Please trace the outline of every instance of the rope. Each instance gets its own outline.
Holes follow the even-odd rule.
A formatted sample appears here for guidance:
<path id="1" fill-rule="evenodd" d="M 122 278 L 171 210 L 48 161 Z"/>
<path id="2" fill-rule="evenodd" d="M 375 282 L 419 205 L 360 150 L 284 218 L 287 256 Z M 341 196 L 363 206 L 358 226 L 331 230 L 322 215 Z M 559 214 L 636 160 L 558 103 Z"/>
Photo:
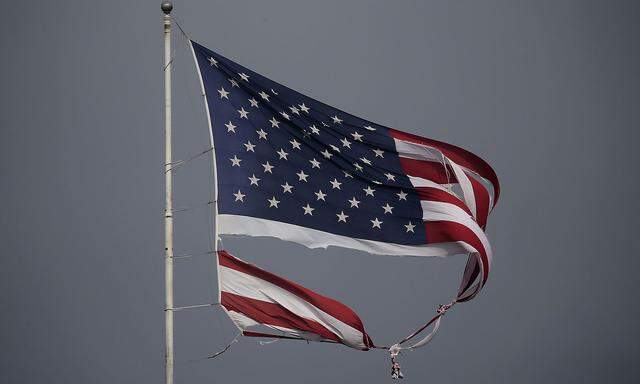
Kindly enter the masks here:
<path id="1" fill-rule="evenodd" d="M 224 348 L 217 352 L 207 356 L 193 359 L 191 359 L 181 362 L 182 363 L 192 363 L 216 358 L 224 353 L 228 350 L 229 350 L 232 345 L 237 342 L 242 333 L 238 333 L 232 341 L 227 344 Z"/>
<path id="2" fill-rule="evenodd" d="M 205 203 L 195 204 L 190 206 L 186 206 L 175 208 L 174 207 L 171 211 L 172 213 L 189 211 L 198 208 L 210 205 L 216 202 L 214 201 L 209 201 Z"/>
<path id="3" fill-rule="evenodd" d="M 175 255 L 173 257 L 169 257 L 169 258 L 174 259 L 185 259 L 194 257 L 199 256 L 203 256 L 210 255 L 216 253 L 213 251 L 205 251 L 207 252 L 191 253 L 187 253 Z"/>
<path id="4" fill-rule="evenodd" d="M 395 360 L 403 350 L 413 350 L 422 347 L 430 342 L 438 331 L 442 317 L 457 301 L 455 300 L 445 305 L 440 305 L 437 310 L 437 314 L 430 320 L 415 331 L 397 343 L 388 348 L 388 350 L 391 362 L 391 375 L 392 379 L 401 379 L 404 377 L 400 369 L 400 364 Z M 426 329 L 433 324 L 433 330 L 419 341 L 414 344 L 407 347 L 403 347 L 400 345 L 412 339 Z"/>
<path id="5" fill-rule="evenodd" d="M 201 308 L 205 307 L 216 306 L 220 304 L 218 303 L 209 303 L 205 304 L 201 304 L 186 306 L 177 307 L 169 308 L 165 308 L 164 311 L 172 311 L 174 312 L 183 310 L 188 309 Z"/>
<path id="6" fill-rule="evenodd" d="M 398 346 L 410 340 L 419 334 L 436 321 L 440 319 L 445 313 L 449 309 L 457 302 L 455 300 L 445 305 L 440 305 L 437 310 L 437 315 L 435 316 L 429 321 L 401 341 L 396 344 Z M 417 348 L 416 345 L 420 343 L 420 341 L 412 346 L 401 349 L 410 349 Z M 425 344 L 419 345 L 421 346 Z"/>
<path id="7" fill-rule="evenodd" d="M 176 50 L 174 49 L 171 54 L 169 62 L 163 67 L 163 71 L 166 71 L 169 66 L 173 63 L 175 56 L 175 54 Z"/>
<path id="8" fill-rule="evenodd" d="M 207 226 L 213 229 L 211 231 L 207 231 L 209 239 L 209 243 L 212 244 L 212 248 L 217 249 L 218 241 L 220 241 L 220 245 L 223 247 L 222 241 L 218 235 L 214 240 L 212 234 L 215 230 L 218 224 L 216 218 L 215 227 L 211 217 L 215 217 L 215 206 L 216 200 L 214 190 L 213 188 L 217 188 L 212 179 L 210 194 L 210 201 L 205 205 L 211 206 L 213 215 L 206 215 Z M 184 46 L 187 50 L 190 57 L 192 52 L 191 38 L 187 33 L 175 16 L 170 16 L 180 32 L 183 39 Z M 207 152 L 216 150 L 212 147 L 188 160 L 180 163 L 172 167 L 177 169 L 185 165 L 190 161 L 202 155 Z M 192 97 L 192 92 L 186 92 L 189 97 L 189 99 L 192 109 L 196 105 Z M 213 287 L 212 292 L 216 292 L 218 284 L 212 281 Z M 198 83 L 198 88 L 203 97 L 205 95 L 204 90 Z M 220 327 L 223 327 L 219 318 L 217 318 Z M 187 207 L 179 210 L 183 211 L 191 209 Z M 182 84 L 186 88 L 187 83 L 185 80 Z M 212 254 L 215 252 L 212 251 L 205 254 Z M 217 299 L 218 294 L 215 294 L 215 301 Z M 200 113 L 196 115 L 206 116 Z M 219 268 L 216 264 L 213 268 Z"/>
<path id="9" fill-rule="evenodd" d="M 169 62 L 165 65 L 163 67 L 163 72 L 165 72 L 173 62 L 175 58 L 176 50 L 177 48 L 174 47 L 171 52 L 170 54 L 170 58 Z"/>
<path id="10" fill-rule="evenodd" d="M 176 17 L 174 16 L 170 16 L 173 20 L 178 28 L 180 32 L 181 32 L 184 37 L 190 40 L 190 38 L 189 36 L 181 26 Z"/>
<path id="11" fill-rule="evenodd" d="M 168 165 L 173 165 L 165 170 L 164 173 L 166 173 L 172 171 L 177 170 L 186 165 L 192 161 L 206 154 L 214 149 L 214 147 L 211 147 L 185 160 L 178 160 L 171 163 L 166 163 L 164 164 L 165 168 Z"/>
<path id="12" fill-rule="evenodd" d="M 221 355 L 227 351 L 233 344 L 237 342 L 242 333 L 241 332 L 237 334 L 233 340 L 229 343 L 221 350 L 213 354 L 206 357 L 206 359 L 213 359 Z"/>

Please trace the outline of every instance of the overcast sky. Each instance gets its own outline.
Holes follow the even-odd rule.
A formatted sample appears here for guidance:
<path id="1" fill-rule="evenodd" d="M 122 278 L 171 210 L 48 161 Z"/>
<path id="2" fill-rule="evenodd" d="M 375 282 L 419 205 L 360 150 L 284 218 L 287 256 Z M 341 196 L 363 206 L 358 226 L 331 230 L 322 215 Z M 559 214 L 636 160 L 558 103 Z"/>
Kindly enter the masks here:
<path id="1" fill-rule="evenodd" d="M 637 285 L 638 257 L 638 151 L 640 119 L 639 4 L 630 1 L 175 1 L 174 15 L 193 38 L 213 50 L 305 94 L 377 123 L 459 145 L 483 157 L 495 168 L 502 185 L 501 201 L 489 220 L 488 233 L 494 249 L 494 271 L 481 297 L 448 313 L 438 335 L 428 347 L 400 357 L 408 382 L 469 383 L 609 382 L 630 383 L 640 374 Z M 2 4 L 0 94 L 1 239 L 2 243 L 0 381 L 8 383 L 158 383 L 163 381 L 163 133 L 162 16 L 158 1 L 15 1 Z M 397 340 L 429 317 L 455 294 L 466 258 L 428 259 L 374 256 L 346 249 L 311 250 L 275 239 L 228 238 L 223 246 L 233 253 L 349 305 L 360 314 L 373 341 L 384 345 Z M 217 360 L 195 360 L 219 349 L 234 337 L 234 325 L 217 309 L 200 309 L 176 313 L 176 383 L 390 382 L 388 356 L 382 351 L 363 352 L 333 345 L 281 341 L 267 346 L 245 338 Z M 200 158 L 178 172 L 175 179 L 175 205 L 195 207 L 176 216 L 176 253 L 206 251 L 210 248 L 212 217 L 206 206 L 212 189 L 210 157 Z M 205 116 L 192 60 L 176 30 L 175 39 L 174 113 L 175 157 L 181 160 L 209 147 Z M 210 256 L 176 262 L 176 306 L 211 302 L 216 294 L 213 262 Z"/>

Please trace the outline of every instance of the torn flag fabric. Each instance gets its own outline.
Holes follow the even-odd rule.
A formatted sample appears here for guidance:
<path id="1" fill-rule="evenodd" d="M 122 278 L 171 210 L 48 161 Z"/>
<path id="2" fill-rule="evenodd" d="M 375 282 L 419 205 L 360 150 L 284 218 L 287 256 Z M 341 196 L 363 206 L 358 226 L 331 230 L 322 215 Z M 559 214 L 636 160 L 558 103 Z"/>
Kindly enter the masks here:
<path id="1" fill-rule="evenodd" d="M 338 343 L 360 350 L 368 350 L 374 347 L 373 342 L 366 332 L 359 316 L 347 306 L 331 298 L 319 294 L 307 288 L 237 258 L 224 251 L 218 251 L 218 268 L 221 304 L 231 319 L 245 336 L 283 338 L 287 338 Z M 266 333 L 254 329 L 262 326 L 272 332 Z"/>
<path id="2" fill-rule="evenodd" d="M 270 236 L 316 248 L 339 246 L 383 255 L 440 256 L 471 254 L 456 301 L 466 301 L 475 296 L 488 279 L 491 259 L 491 247 L 484 230 L 488 216 L 498 200 L 500 189 L 498 179 L 492 168 L 481 158 L 459 147 L 376 124 L 330 106 L 273 81 L 191 41 L 192 48 L 205 98 L 212 143 L 215 147 L 217 230 L 220 235 Z"/>

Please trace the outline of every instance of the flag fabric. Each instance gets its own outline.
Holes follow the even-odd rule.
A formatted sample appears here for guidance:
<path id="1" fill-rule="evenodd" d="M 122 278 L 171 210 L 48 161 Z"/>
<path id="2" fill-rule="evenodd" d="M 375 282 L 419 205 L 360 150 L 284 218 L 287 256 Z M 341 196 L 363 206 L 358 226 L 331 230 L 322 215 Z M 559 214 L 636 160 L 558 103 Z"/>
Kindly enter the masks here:
<path id="1" fill-rule="evenodd" d="M 230 318 L 242 332 L 246 336 L 286 338 L 338 343 L 361 350 L 368 350 L 374 346 L 357 314 L 347 306 L 335 300 L 319 294 L 304 287 L 237 258 L 224 251 L 218 251 L 218 271 L 222 306 Z M 250 329 L 261 326 L 277 332 L 266 333 Z"/>
<path id="2" fill-rule="evenodd" d="M 462 254 L 470 255 L 456 301 L 465 301 L 475 296 L 487 281 L 491 259 L 491 247 L 484 231 L 488 216 L 498 200 L 500 189 L 496 174 L 488 164 L 477 156 L 456 146 L 382 126 L 344 112 L 292 90 L 238 64 L 196 43 L 191 43 L 206 101 L 216 168 L 218 233 L 224 235 L 270 236 L 299 243 L 311 248 L 338 246 L 384 255 L 443 256 Z"/>

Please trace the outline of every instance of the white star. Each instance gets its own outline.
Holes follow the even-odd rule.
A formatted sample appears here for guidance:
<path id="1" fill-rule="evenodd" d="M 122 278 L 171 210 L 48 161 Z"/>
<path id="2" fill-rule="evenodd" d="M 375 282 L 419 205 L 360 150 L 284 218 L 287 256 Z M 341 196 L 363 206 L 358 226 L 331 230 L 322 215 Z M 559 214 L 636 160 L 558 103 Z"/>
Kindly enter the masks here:
<path id="1" fill-rule="evenodd" d="M 280 113 L 285 119 L 290 120 L 290 116 L 286 113 L 283 111 L 280 112 Z"/>
<path id="2" fill-rule="evenodd" d="M 341 140 L 343 147 L 349 147 L 347 148 L 351 149 L 350 144 L 351 146 L 351 142 L 350 142 L 345 138 L 341 139 Z"/>
<path id="3" fill-rule="evenodd" d="M 271 173 L 272 175 L 272 169 L 275 167 L 271 165 L 270 164 L 268 161 L 264 164 L 260 164 L 264 167 L 264 172 L 267 173 Z"/>
<path id="4" fill-rule="evenodd" d="M 353 178 L 353 176 L 349 173 L 345 171 L 343 171 L 345 177 L 348 178 Z"/>
<path id="5" fill-rule="evenodd" d="M 330 144 L 330 146 L 334 151 L 339 153 L 340 151 L 340 149 L 339 148 L 332 144 Z"/>
<path id="6" fill-rule="evenodd" d="M 296 149 L 300 150 L 300 143 L 296 141 L 298 140 L 293 139 L 293 140 L 290 141 L 291 144 L 294 149 Z"/>
<path id="7" fill-rule="evenodd" d="M 393 214 L 392 211 L 394 207 L 391 206 L 387 203 L 383 206 L 382 207 L 384 211 L 384 214 Z"/>
<path id="8" fill-rule="evenodd" d="M 342 183 L 336 180 L 338 179 L 334 178 L 334 180 L 329 182 L 332 184 L 332 189 L 341 189 L 340 187 Z"/>
<path id="9" fill-rule="evenodd" d="M 410 222 L 406 225 L 404 225 L 406 229 L 407 234 L 409 232 L 415 233 L 414 231 L 415 225 L 412 224 L 412 222 Z"/>
<path id="10" fill-rule="evenodd" d="M 235 196 L 235 200 L 236 202 L 239 201 L 244 202 L 243 198 L 247 195 L 243 194 L 239 189 L 238 192 L 233 194 Z"/>
<path id="11" fill-rule="evenodd" d="M 366 158 L 367 157 L 363 157 L 359 159 L 364 163 L 368 165 L 371 165 L 371 161 Z"/>
<path id="12" fill-rule="evenodd" d="M 243 118 L 248 119 L 248 111 L 244 110 L 244 109 L 242 106 L 241 109 L 236 111 L 240 114 L 240 118 Z"/>
<path id="13" fill-rule="evenodd" d="M 255 107 L 258 108 L 258 101 L 254 99 L 256 98 L 250 98 L 252 99 L 248 99 L 249 103 L 250 103 L 251 107 Z"/>
<path id="14" fill-rule="evenodd" d="M 272 119 L 268 121 L 271 123 L 272 127 L 279 128 L 279 122 L 274 118 L 276 117 L 272 117 Z"/>
<path id="15" fill-rule="evenodd" d="M 258 130 L 256 132 L 258 135 L 260 140 L 261 139 L 267 139 L 267 132 L 266 132 L 262 129 Z"/>
<path id="16" fill-rule="evenodd" d="M 316 209 L 311 207 L 310 206 L 307 202 L 307 205 L 302 207 L 302 208 L 305 212 L 304 211 L 304 215 L 308 215 L 306 214 L 313 216 L 312 211 Z"/>
<path id="17" fill-rule="evenodd" d="M 299 112 L 298 108 L 294 107 L 296 106 L 293 106 L 289 107 L 289 108 L 293 114 L 298 115 L 299 117 Z"/>
<path id="18" fill-rule="evenodd" d="M 347 222 L 346 220 L 349 216 L 343 213 L 345 212 L 342 211 L 338 214 L 335 215 L 338 217 L 338 222 L 342 222 L 341 221 L 346 223 Z"/>
<path id="19" fill-rule="evenodd" d="M 408 194 L 401 190 L 399 193 L 397 193 L 399 200 L 405 200 L 405 201 L 407 200 L 406 197 Z"/>
<path id="20" fill-rule="evenodd" d="M 375 158 L 376 157 L 384 158 L 383 153 L 384 155 L 384 151 L 379 149 L 372 149 L 375 154 Z"/>
<path id="21" fill-rule="evenodd" d="M 359 141 L 362 142 L 362 139 L 363 135 L 358 133 L 359 132 L 355 132 L 351 133 L 351 134 L 355 141 Z"/>
<path id="22" fill-rule="evenodd" d="M 269 207 L 273 207 L 278 208 L 278 205 L 280 201 L 275 198 L 275 196 L 271 197 L 273 198 L 267 200 L 269 203 Z"/>
<path id="23" fill-rule="evenodd" d="M 218 63 L 216 59 L 212 57 L 211 57 L 207 60 L 209 60 L 211 66 L 215 66 L 218 67 Z"/>
<path id="24" fill-rule="evenodd" d="M 376 191 L 369 186 L 365 189 L 362 190 L 366 193 L 366 195 L 374 196 L 374 193 Z"/>
<path id="25" fill-rule="evenodd" d="M 271 94 L 278 95 L 278 93 L 276 92 L 271 88 L 270 91 L 273 93 Z"/>
<path id="26" fill-rule="evenodd" d="M 321 122 L 324 127 L 331 127 L 323 121 L 324 122 Z"/>
<path id="27" fill-rule="evenodd" d="M 246 73 L 240 73 L 239 75 L 241 79 L 242 80 L 248 82 L 248 80 L 250 76 L 245 74 Z"/>
<path id="28" fill-rule="evenodd" d="M 280 185 L 283 187 L 283 193 L 292 193 L 292 190 L 293 186 L 289 185 L 286 181 L 284 185 Z"/>
<path id="29" fill-rule="evenodd" d="M 221 99 L 224 98 L 228 100 L 229 99 L 228 96 L 230 93 L 225 90 L 224 87 L 221 87 L 221 89 L 217 91 L 220 93 L 220 97 Z"/>
<path id="30" fill-rule="evenodd" d="M 232 162 L 232 166 L 236 166 L 240 167 L 240 162 L 243 160 L 239 158 L 238 159 L 236 155 L 233 156 L 235 157 L 228 159 Z"/>
<path id="31" fill-rule="evenodd" d="M 370 220 L 372 223 L 372 228 L 376 228 L 381 229 L 381 225 L 383 222 L 378 220 L 378 218 L 375 218 L 375 220 Z"/>
<path id="32" fill-rule="evenodd" d="M 350 200 L 347 201 L 350 203 L 350 208 L 359 208 L 359 203 L 361 202 L 354 197 Z"/>
<path id="33" fill-rule="evenodd" d="M 329 159 L 333 156 L 326 148 L 325 150 L 320 153 L 326 158 Z"/>
<path id="34" fill-rule="evenodd" d="M 377 130 L 369 125 L 365 126 L 364 127 L 364 128 L 370 131 L 374 131 Z"/>
<path id="35" fill-rule="evenodd" d="M 225 123 L 226 129 L 227 127 L 228 132 L 233 132 L 233 133 L 237 132 L 235 130 L 236 126 L 230 121 L 226 124 Z"/>
<path id="36" fill-rule="evenodd" d="M 303 170 L 300 170 L 299 173 L 295 174 L 299 177 L 299 181 L 303 181 L 307 182 L 307 177 L 308 179 L 309 175 L 305 174 Z"/>
<path id="37" fill-rule="evenodd" d="M 282 159 L 287 160 L 288 153 L 286 152 L 281 148 L 277 153 L 279 155 L 279 159 Z"/>
<path id="38" fill-rule="evenodd" d="M 325 198 L 327 195 L 320 190 L 317 192 L 313 192 L 316 194 L 318 202 L 320 200 L 326 201 Z"/>
<path id="39" fill-rule="evenodd" d="M 310 113 L 309 112 L 310 109 L 303 103 L 299 105 L 300 110 L 306 113 Z"/>
<path id="40" fill-rule="evenodd" d="M 309 128 L 312 132 L 313 133 L 317 135 L 319 135 L 319 130 L 315 125 L 311 125 Z"/>
<path id="41" fill-rule="evenodd" d="M 313 159 L 308 161 L 311 163 L 312 167 L 312 168 L 316 168 L 320 169 L 320 162 L 318 161 L 314 158 Z"/>
<path id="42" fill-rule="evenodd" d="M 363 169 L 363 168 L 360 164 L 356 163 L 354 163 L 354 167 L 355 167 L 357 171 L 362 171 Z"/>
<path id="43" fill-rule="evenodd" d="M 269 95 L 263 91 L 262 91 L 258 94 L 262 97 L 261 98 L 267 101 L 269 101 Z"/>
<path id="44" fill-rule="evenodd" d="M 341 124 L 343 120 L 338 117 L 337 116 L 337 115 L 332 117 L 334 123 L 339 124 Z"/>
<path id="45" fill-rule="evenodd" d="M 248 143 L 242 144 L 246 147 L 246 151 L 248 152 L 250 151 L 255 153 L 254 148 L 257 146 L 248 141 L 246 142 Z"/>
<path id="46" fill-rule="evenodd" d="M 250 186 L 251 185 L 259 186 L 258 182 L 261 180 L 254 175 L 256 174 L 252 174 L 252 176 L 248 178 L 250 182 Z"/>
<path id="47" fill-rule="evenodd" d="M 239 87 L 238 83 L 234 79 L 230 78 L 231 79 L 228 79 L 231 84 L 232 88 L 235 87 Z"/>
<path id="48" fill-rule="evenodd" d="M 394 175 L 390 173 L 386 173 L 385 176 L 386 176 L 388 181 L 395 181 L 395 175 Z"/>

